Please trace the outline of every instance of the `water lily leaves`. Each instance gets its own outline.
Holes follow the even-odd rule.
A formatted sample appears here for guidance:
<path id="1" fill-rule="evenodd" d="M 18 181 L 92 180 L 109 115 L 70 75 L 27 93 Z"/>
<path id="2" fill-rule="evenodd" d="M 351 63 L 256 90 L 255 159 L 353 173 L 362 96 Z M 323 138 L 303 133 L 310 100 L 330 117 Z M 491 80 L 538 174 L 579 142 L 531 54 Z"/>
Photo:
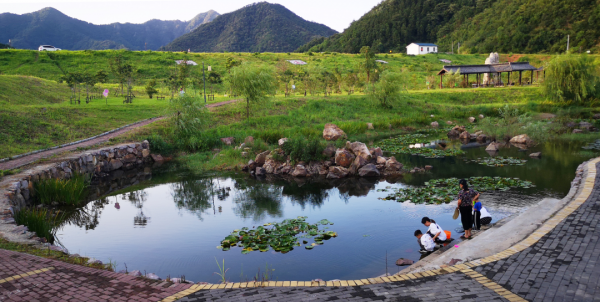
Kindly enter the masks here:
<path id="1" fill-rule="evenodd" d="M 469 159 L 465 159 L 465 162 L 472 162 L 491 167 L 517 166 L 521 166 L 526 164 L 527 160 L 520 159 L 512 157 L 493 157 L 489 158 L 479 158 L 472 160 Z"/>
<path id="2" fill-rule="evenodd" d="M 305 249 L 310 250 L 311 250 L 315 247 L 310 245 L 309 246 L 305 246 Z"/>
<path id="3" fill-rule="evenodd" d="M 378 142 L 376 147 L 380 147 L 383 151 L 395 153 L 408 154 L 422 156 L 428 158 L 442 158 L 448 156 L 455 156 L 465 153 L 462 150 L 449 148 L 443 149 L 436 149 L 434 145 L 429 147 L 427 146 L 434 137 L 435 134 L 438 134 L 446 130 L 440 130 L 427 134 L 420 134 L 422 133 L 401 135 L 395 138 L 386 139 Z"/>

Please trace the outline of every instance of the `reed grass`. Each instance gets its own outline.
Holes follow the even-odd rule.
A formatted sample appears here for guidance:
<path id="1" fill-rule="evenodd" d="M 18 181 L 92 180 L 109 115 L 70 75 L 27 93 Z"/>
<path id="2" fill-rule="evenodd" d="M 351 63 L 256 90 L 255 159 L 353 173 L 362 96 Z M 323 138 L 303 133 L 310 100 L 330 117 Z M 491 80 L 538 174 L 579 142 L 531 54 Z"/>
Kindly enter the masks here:
<path id="1" fill-rule="evenodd" d="M 51 204 L 56 201 L 60 205 L 65 205 L 74 206 L 79 205 L 82 200 L 86 197 L 87 192 L 87 188 L 89 184 L 89 178 L 85 175 L 77 173 L 74 173 L 70 179 L 47 179 L 36 182 L 35 181 L 33 186 L 34 190 L 34 198 L 37 203 L 46 204 Z"/>
<path id="2" fill-rule="evenodd" d="M 35 232 L 38 237 L 44 238 L 49 242 L 54 242 L 55 228 L 58 224 L 58 222 L 62 219 L 63 215 L 60 211 L 55 212 L 42 208 L 25 208 L 16 212 L 14 219 L 18 225 L 26 225 L 30 232 Z"/>

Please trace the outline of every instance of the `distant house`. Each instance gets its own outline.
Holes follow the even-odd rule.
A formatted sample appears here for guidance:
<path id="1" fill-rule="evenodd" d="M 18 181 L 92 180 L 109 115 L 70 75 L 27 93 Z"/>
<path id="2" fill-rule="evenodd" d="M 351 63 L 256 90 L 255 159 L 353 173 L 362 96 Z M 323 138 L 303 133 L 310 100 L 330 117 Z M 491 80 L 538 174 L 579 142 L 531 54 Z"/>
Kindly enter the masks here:
<path id="1" fill-rule="evenodd" d="M 428 43 L 412 43 L 406 47 L 407 49 L 407 54 L 410 55 L 422 55 L 430 53 L 437 53 L 438 51 L 438 47 L 436 44 Z"/>

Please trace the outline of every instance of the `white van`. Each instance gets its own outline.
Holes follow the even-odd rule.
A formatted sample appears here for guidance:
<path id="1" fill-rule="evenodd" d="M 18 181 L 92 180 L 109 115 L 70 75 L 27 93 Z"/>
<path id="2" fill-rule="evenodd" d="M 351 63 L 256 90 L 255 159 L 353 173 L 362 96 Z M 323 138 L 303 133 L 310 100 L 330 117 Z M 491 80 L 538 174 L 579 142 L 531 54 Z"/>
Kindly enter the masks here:
<path id="1" fill-rule="evenodd" d="M 39 46 L 38 50 L 41 51 L 58 51 L 62 49 L 58 48 L 57 48 L 53 46 L 49 45 L 43 45 Z"/>

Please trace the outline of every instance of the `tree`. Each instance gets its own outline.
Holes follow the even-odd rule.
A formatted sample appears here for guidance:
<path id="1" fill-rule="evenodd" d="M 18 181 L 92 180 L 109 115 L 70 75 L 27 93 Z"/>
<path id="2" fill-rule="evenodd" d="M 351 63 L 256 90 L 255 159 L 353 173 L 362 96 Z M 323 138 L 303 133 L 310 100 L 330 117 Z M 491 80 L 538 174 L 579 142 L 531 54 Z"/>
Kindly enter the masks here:
<path id="1" fill-rule="evenodd" d="M 84 83 L 86 87 L 86 101 L 89 101 L 89 95 L 90 89 L 91 89 L 98 83 L 98 79 L 96 76 L 96 75 L 87 74 L 83 74 L 82 77 L 82 83 Z"/>
<path id="2" fill-rule="evenodd" d="M 169 111 L 173 117 L 171 120 L 173 132 L 177 140 L 176 141 L 184 147 L 193 151 L 201 149 L 206 149 L 204 145 L 206 141 L 203 137 L 204 131 L 208 126 L 210 122 L 210 116 L 208 111 L 201 100 L 189 94 L 185 94 L 174 98 L 169 104 Z"/>
<path id="3" fill-rule="evenodd" d="M 570 103 L 572 102 L 582 104 L 598 96 L 600 92 L 600 84 L 598 72 L 598 67 L 591 56 L 585 55 L 579 55 L 567 54 L 557 56 L 553 58 L 545 69 L 547 75 L 543 85 L 543 92 L 550 98 L 555 101 Z"/>
<path id="4" fill-rule="evenodd" d="M 111 72 L 121 87 L 121 94 L 123 94 L 123 87 L 127 77 L 126 73 L 127 71 L 125 60 L 120 52 L 119 54 L 113 58 L 109 60 L 109 65 Z"/>
<path id="5" fill-rule="evenodd" d="M 367 77 L 367 84 L 371 82 L 371 72 L 376 69 L 377 69 L 377 65 L 375 59 L 375 54 L 371 49 L 369 46 L 363 46 L 360 51 L 360 55 L 365 60 L 360 64 L 360 68 L 366 73 Z"/>
<path id="6" fill-rule="evenodd" d="M 382 107 L 387 108 L 391 108 L 393 103 L 400 99 L 401 95 L 404 90 L 401 85 L 402 81 L 402 77 L 400 74 L 388 71 L 384 71 L 381 75 L 379 81 L 374 84 L 367 87 L 367 92 L 370 97 L 374 100 L 378 101 Z"/>
<path id="7" fill-rule="evenodd" d="M 148 95 L 151 100 L 153 96 L 153 95 L 158 93 L 158 90 L 154 87 L 156 87 L 157 83 L 155 79 L 151 79 L 153 80 L 150 80 L 145 88 L 145 90 Z"/>
<path id="8" fill-rule="evenodd" d="M 67 73 L 61 77 L 61 80 L 67 83 L 67 84 L 71 89 L 72 93 L 71 98 L 71 100 L 75 100 L 79 85 L 84 82 L 84 75 L 78 72 L 69 72 Z M 78 102 L 79 100 L 80 102 L 80 96 L 79 98 Z"/>
<path id="9" fill-rule="evenodd" d="M 246 63 L 231 70 L 231 86 L 232 90 L 246 99 L 247 103 L 247 118 L 249 121 L 249 112 L 250 102 L 255 102 L 264 98 L 275 90 L 275 78 L 273 70 L 263 67 L 254 66 L 248 63 Z"/>

